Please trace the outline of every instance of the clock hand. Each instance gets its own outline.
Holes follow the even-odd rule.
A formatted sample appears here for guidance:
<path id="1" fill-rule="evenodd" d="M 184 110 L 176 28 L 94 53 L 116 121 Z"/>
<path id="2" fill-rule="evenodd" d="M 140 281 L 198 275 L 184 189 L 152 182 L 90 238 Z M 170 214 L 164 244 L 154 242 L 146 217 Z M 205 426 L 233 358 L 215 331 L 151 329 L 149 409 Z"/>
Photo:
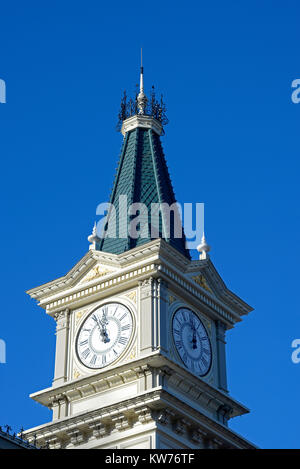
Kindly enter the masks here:
<path id="1" fill-rule="evenodd" d="M 107 316 L 103 311 L 103 316 L 101 320 L 100 318 L 100 323 L 102 328 L 100 332 L 102 337 L 103 342 L 106 343 L 110 342 L 110 340 L 108 336 L 108 332 L 107 331 L 106 326 L 108 323 Z"/>
<path id="2" fill-rule="evenodd" d="M 192 348 L 195 350 L 197 347 L 197 340 L 196 331 L 195 327 L 194 318 L 192 318 L 192 329 L 193 333 L 192 340 Z"/>
<path id="3" fill-rule="evenodd" d="M 104 318 L 100 319 L 95 314 L 97 324 L 100 332 L 101 338 L 104 343 L 108 343 L 110 340 L 108 336 L 107 330 L 105 326 L 108 324 L 108 320 L 107 319 L 103 312 Z"/>

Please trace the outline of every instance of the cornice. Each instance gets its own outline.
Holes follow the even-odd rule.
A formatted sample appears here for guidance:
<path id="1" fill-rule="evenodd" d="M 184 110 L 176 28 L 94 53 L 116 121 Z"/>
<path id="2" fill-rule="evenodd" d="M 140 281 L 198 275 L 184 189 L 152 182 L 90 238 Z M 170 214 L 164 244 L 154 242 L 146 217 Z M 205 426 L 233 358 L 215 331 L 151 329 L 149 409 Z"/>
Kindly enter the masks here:
<path id="1" fill-rule="evenodd" d="M 195 441 L 195 434 L 198 434 L 198 444 L 199 438 L 208 439 L 217 442 L 219 447 L 227 447 L 254 448 L 252 444 L 221 423 L 208 417 L 198 410 L 192 409 L 167 391 L 160 389 L 154 389 L 116 404 L 97 409 L 42 425 L 24 432 L 24 437 L 30 441 L 35 440 L 38 445 L 43 445 L 47 442 L 58 444 L 59 449 L 71 443 L 76 444 L 88 441 L 91 437 L 102 438 L 109 435 L 113 429 L 119 431 L 126 430 L 138 424 L 147 424 L 153 422 L 159 428 L 167 427 L 178 433 L 185 433 L 185 437 Z"/>
<path id="2" fill-rule="evenodd" d="M 121 132 L 124 137 L 127 132 L 128 132 L 133 130 L 138 127 L 140 128 L 151 129 L 159 135 L 159 136 L 163 134 L 163 128 L 160 122 L 156 119 L 151 116 L 143 115 L 134 115 L 124 120 L 122 125 Z"/>
<path id="3" fill-rule="evenodd" d="M 66 400 L 70 402 L 108 390 L 110 390 L 124 384 L 130 383 L 147 373 L 160 373 L 177 389 L 185 394 L 190 400 L 195 402 L 199 399 L 208 403 L 213 411 L 221 405 L 226 405 L 232 409 L 231 418 L 248 413 L 248 409 L 225 393 L 180 367 L 165 356 L 159 354 L 159 352 L 156 352 L 151 355 L 144 358 L 133 360 L 130 363 L 126 363 L 89 376 L 70 381 L 62 385 L 50 388 L 31 394 L 30 397 L 44 406 L 51 408 L 54 402 L 61 400 Z"/>

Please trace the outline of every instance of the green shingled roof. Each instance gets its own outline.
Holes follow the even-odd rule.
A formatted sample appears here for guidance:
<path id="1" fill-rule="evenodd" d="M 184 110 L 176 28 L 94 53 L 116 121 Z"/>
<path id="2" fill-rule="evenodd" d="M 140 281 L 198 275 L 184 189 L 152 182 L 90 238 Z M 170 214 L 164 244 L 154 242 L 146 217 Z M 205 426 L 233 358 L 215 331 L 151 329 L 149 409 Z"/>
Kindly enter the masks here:
<path id="1" fill-rule="evenodd" d="M 151 223 L 150 208 L 153 203 L 165 203 L 171 205 L 176 202 L 168 170 L 162 148 L 160 137 L 151 129 L 137 128 L 126 133 L 123 144 L 119 163 L 110 200 L 115 208 L 115 215 L 112 211 L 108 219 L 108 224 L 116 222 L 116 237 L 107 237 L 101 240 L 99 247 L 101 251 L 118 254 L 138 246 L 158 237 L 164 238 L 167 242 L 190 259 L 190 253 L 185 246 L 185 237 L 174 237 L 174 220 L 171 216 L 169 235 L 164 229 L 167 225 L 167 215 L 159 213 L 157 226 L 153 221 L 151 230 Z M 139 213 L 127 216 L 129 204 L 140 202 L 147 206 L 148 212 L 143 214 L 139 227 L 143 226 L 148 232 L 147 238 L 140 232 L 136 240 L 126 233 L 126 227 Z M 127 195 L 127 206 L 121 206 L 119 197 Z M 121 213 L 123 217 L 123 222 L 119 223 Z"/>

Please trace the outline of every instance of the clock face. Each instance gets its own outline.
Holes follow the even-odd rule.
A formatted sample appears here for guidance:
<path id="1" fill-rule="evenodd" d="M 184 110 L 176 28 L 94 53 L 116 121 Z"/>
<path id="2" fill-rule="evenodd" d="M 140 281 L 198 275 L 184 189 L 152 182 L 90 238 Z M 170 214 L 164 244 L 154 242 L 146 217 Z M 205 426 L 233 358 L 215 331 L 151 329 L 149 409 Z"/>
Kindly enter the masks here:
<path id="1" fill-rule="evenodd" d="M 129 343 L 132 334 L 133 326 L 133 321 L 131 313 L 124 305 L 117 303 L 110 303 L 101 306 L 90 314 L 82 325 L 77 337 L 76 346 L 77 355 L 81 362 L 87 367 L 95 369 L 102 368 L 110 364 L 119 358 Z"/>
<path id="2" fill-rule="evenodd" d="M 212 358 L 211 346 L 209 338 L 205 328 L 198 316 L 193 312 L 187 308 L 180 308 L 175 313 L 173 317 L 172 330 L 174 342 L 178 353 L 185 366 L 193 373 L 202 376 L 206 375 L 210 369 Z"/>

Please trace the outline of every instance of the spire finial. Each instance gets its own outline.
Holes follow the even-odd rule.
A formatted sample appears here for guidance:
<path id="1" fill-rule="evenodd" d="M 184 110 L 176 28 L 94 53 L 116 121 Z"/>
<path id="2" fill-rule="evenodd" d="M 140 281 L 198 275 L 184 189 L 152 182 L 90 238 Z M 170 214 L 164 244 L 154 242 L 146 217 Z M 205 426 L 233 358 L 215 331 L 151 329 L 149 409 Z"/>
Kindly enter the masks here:
<path id="1" fill-rule="evenodd" d="M 95 220 L 94 226 L 92 232 L 92 234 L 88 236 L 88 240 L 91 244 L 89 248 L 90 249 L 96 249 L 96 245 L 100 242 L 100 239 L 97 234 L 97 225 Z"/>
<path id="2" fill-rule="evenodd" d="M 145 110 L 147 105 L 148 100 L 145 94 L 144 93 L 144 87 L 143 72 L 142 53 L 142 47 L 141 49 L 141 58 L 140 77 L 140 91 L 137 97 L 138 108 L 139 110 L 139 114 L 145 114 Z"/>
<path id="3" fill-rule="evenodd" d="M 201 243 L 197 248 L 197 250 L 200 254 L 199 258 L 200 260 L 204 260 L 208 258 L 209 257 L 208 252 L 210 251 L 210 247 L 206 242 L 206 240 L 204 232 L 203 233 L 203 237 L 202 235 Z"/>

